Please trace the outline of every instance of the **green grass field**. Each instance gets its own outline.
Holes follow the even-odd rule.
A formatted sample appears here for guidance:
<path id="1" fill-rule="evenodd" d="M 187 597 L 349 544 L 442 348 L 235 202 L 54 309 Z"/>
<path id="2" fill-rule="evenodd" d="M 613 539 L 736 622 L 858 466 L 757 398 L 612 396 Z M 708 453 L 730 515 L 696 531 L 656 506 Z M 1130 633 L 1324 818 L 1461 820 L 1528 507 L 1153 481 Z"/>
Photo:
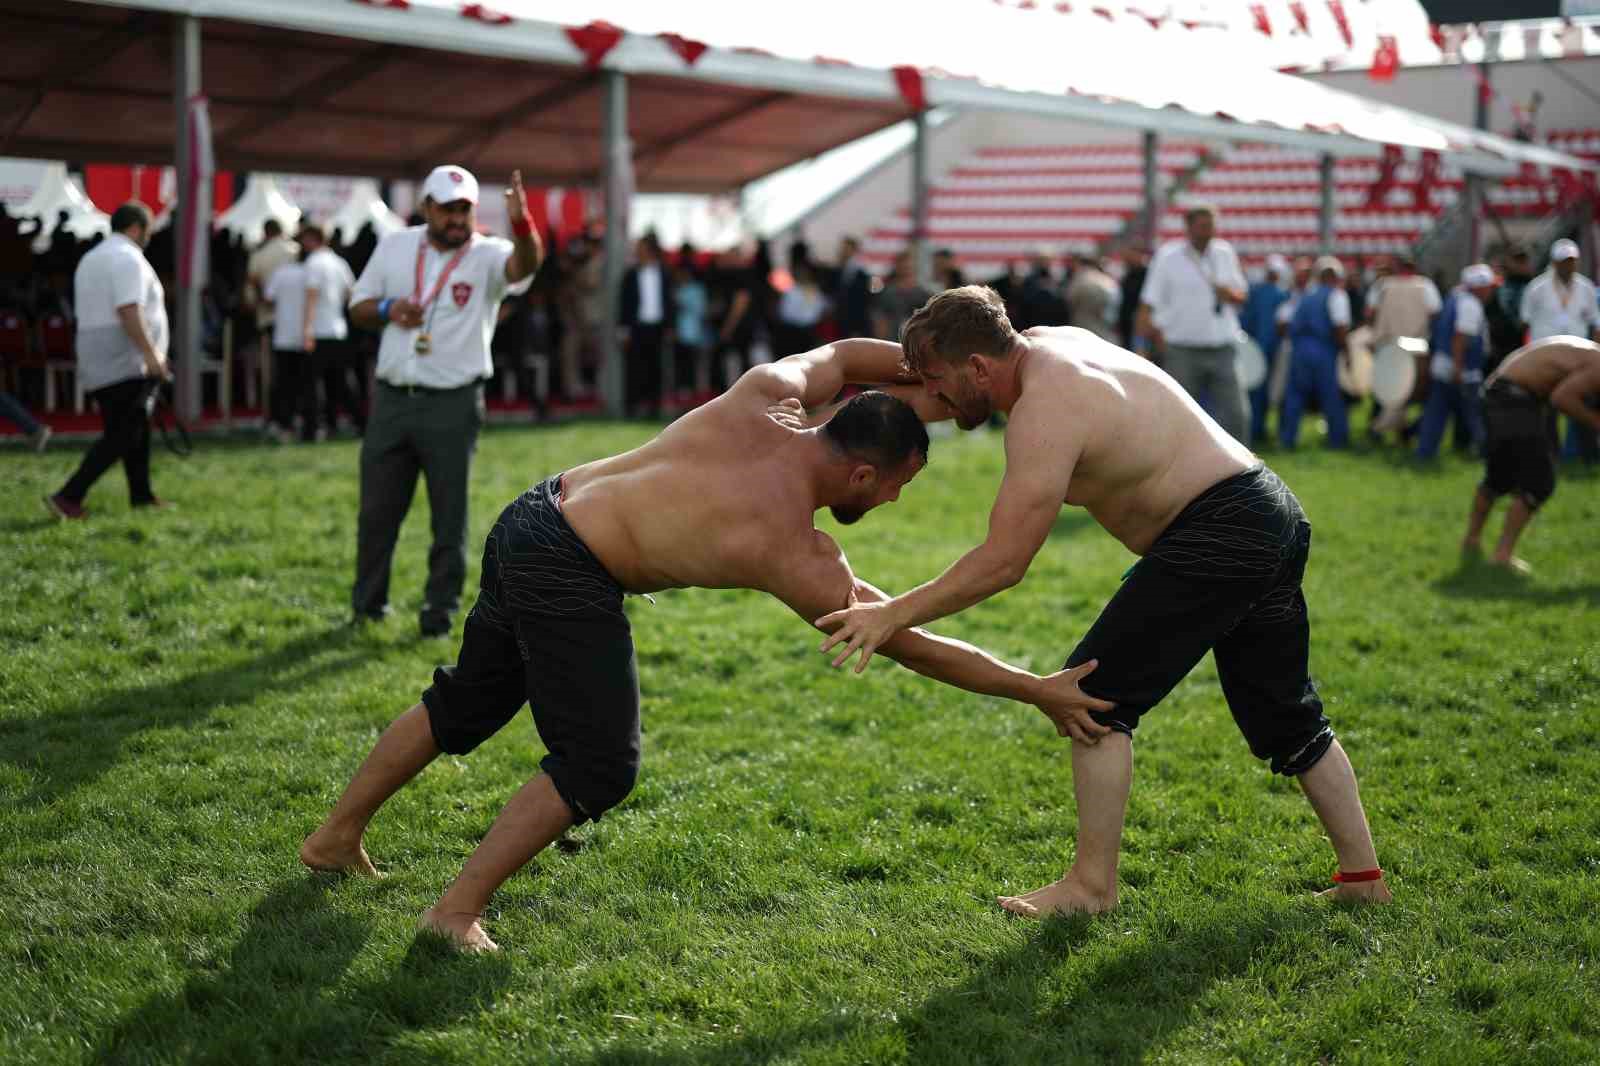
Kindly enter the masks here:
<path id="1" fill-rule="evenodd" d="M 1238 1062 L 1574 1063 L 1600 1060 L 1600 552 L 1600 481 L 1569 475 L 1524 542 L 1530 581 L 1460 562 L 1456 547 L 1477 468 L 1460 460 L 1422 471 L 1386 454 L 1268 456 L 1301 498 L 1317 531 L 1306 587 L 1313 618 L 1313 671 L 1357 769 L 1395 906 L 1354 912 L 1313 903 L 1333 857 L 1298 789 L 1250 759 L 1205 662 L 1140 729 L 1118 912 L 1038 925 L 1004 915 L 992 899 L 1057 877 L 1074 845 L 1068 746 L 1035 710 L 939 687 L 879 659 L 862 678 L 828 671 L 809 627 L 757 593 L 682 591 L 631 604 L 645 697 L 645 759 L 639 787 L 624 805 L 506 883 L 488 917 L 502 954 L 466 959 L 413 936 L 413 925 L 543 753 L 527 715 L 467 759 L 444 757 L 379 814 L 368 839 L 382 882 L 309 876 L 295 855 L 386 723 L 410 705 L 455 644 L 416 637 L 428 512 L 420 497 L 403 534 L 395 577 L 396 617 L 374 629 L 345 628 L 354 545 L 356 444 L 284 449 L 205 442 L 187 464 L 158 453 L 154 484 L 179 510 L 131 515 L 118 470 L 99 484 L 88 523 L 49 523 L 39 502 L 78 461 L 72 450 L 0 456 L 0 1062 L 559 1062 L 576 1064 Z M 1003 463 L 996 434 L 936 439 L 931 465 L 896 504 L 836 534 L 861 575 L 893 591 L 932 575 L 980 537 Z M 1130 557 L 1082 514 L 1066 511 L 1023 585 L 938 627 L 1040 671 L 1057 666 L 1115 586 Z M 473 478 L 474 552 L 503 503 L 544 474 L 644 439 L 647 426 L 587 426 L 489 431 Z"/>

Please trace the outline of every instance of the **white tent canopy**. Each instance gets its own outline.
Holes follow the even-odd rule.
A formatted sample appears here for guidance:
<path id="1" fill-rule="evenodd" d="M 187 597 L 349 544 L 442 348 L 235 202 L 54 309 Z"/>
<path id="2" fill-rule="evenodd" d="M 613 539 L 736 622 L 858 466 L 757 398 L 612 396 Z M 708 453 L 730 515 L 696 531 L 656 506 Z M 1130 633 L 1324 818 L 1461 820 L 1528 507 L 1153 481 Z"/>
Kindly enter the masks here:
<path id="1" fill-rule="evenodd" d="M 18 217 L 35 219 L 32 230 L 24 226 L 23 233 L 36 233 L 31 247 L 37 255 L 49 251 L 54 233 L 60 228 L 81 241 L 108 234 L 110 226 L 110 217 L 97 209 L 73 178 L 69 176 L 64 163 L 52 162 L 46 165 L 41 180 L 32 197 L 14 212 Z"/>
<path id="2" fill-rule="evenodd" d="M 289 202 L 278 189 L 273 177 L 269 174 L 257 173 L 250 176 L 244 194 L 217 219 L 216 228 L 226 230 L 242 238 L 246 246 L 253 247 L 263 239 L 265 223 L 270 219 L 276 219 L 285 231 L 291 232 L 301 217 L 301 210 Z"/>

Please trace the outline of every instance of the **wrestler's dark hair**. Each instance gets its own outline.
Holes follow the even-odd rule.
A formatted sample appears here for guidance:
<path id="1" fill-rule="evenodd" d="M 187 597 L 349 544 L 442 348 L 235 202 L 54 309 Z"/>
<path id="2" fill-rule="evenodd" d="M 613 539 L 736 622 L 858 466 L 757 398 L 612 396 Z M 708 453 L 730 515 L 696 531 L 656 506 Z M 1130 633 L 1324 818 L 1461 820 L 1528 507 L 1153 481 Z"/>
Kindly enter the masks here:
<path id="1" fill-rule="evenodd" d="M 834 448 L 854 460 L 868 463 L 882 470 L 897 470 L 915 456 L 925 463 L 929 449 L 929 438 L 926 428 L 910 405 L 886 393 L 869 390 L 852 397 L 821 428 L 822 435 Z"/>
<path id="2" fill-rule="evenodd" d="M 933 297 L 907 319 L 900 331 L 903 362 L 912 373 L 919 373 L 929 366 L 962 364 L 973 353 L 1003 359 L 1015 346 L 1018 336 L 1008 318 L 1004 303 L 994 290 L 985 286 L 969 285 L 943 291 Z"/>

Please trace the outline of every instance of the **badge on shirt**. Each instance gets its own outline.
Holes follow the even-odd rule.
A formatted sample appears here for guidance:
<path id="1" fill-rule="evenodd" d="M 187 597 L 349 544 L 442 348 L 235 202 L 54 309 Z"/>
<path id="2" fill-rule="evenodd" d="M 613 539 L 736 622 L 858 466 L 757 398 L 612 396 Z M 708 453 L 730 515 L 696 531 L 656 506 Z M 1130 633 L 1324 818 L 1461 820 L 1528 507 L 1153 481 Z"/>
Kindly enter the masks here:
<path id="1" fill-rule="evenodd" d="M 471 296 L 473 287 L 470 283 L 464 282 L 458 282 L 452 285 L 451 290 L 454 301 L 458 307 L 465 307 Z"/>

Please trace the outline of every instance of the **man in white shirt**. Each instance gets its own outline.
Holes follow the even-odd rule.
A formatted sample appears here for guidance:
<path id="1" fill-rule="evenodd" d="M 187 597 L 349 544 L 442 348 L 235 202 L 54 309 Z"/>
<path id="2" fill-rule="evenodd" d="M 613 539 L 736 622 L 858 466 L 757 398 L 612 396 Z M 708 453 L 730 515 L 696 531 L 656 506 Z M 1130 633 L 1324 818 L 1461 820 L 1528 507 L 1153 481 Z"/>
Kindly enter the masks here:
<path id="1" fill-rule="evenodd" d="M 1579 249 L 1574 240 L 1562 239 L 1552 244 L 1549 268 L 1527 285 L 1521 300 L 1520 316 L 1528 327 L 1528 341 L 1536 341 L 1555 336 L 1567 335 L 1600 341 L 1600 309 L 1594 284 L 1578 271 Z M 1570 458 L 1581 456 L 1592 464 L 1600 454 L 1593 431 L 1575 419 L 1569 418 L 1564 455 Z"/>
<path id="2" fill-rule="evenodd" d="M 146 205 L 133 200 L 116 209 L 111 218 L 111 235 L 81 258 L 74 279 L 74 300 L 78 319 L 77 368 L 84 390 L 100 409 L 105 427 L 63 489 L 45 498 L 46 507 L 60 519 L 80 519 L 87 513 L 81 503 L 99 477 L 119 460 L 123 463 L 133 508 L 166 506 L 152 491 L 149 476 L 150 433 L 145 402 L 153 385 L 170 376 L 167 359 L 169 335 L 163 286 L 142 252 L 150 233 L 151 215 Z"/>
<path id="3" fill-rule="evenodd" d="M 246 307 L 254 309 L 260 347 L 259 358 L 266 371 L 272 394 L 269 400 L 268 436 L 281 440 L 280 428 L 288 426 L 281 418 L 285 414 L 273 405 L 272 397 L 284 395 L 277 382 L 279 368 L 273 365 L 269 355 L 273 342 L 274 308 L 266 294 L 266 286 L 280 266 L 300 260 L 300 249 L 296 242 L 284 235 L 282 225 L 278 220 L 269 218 L 263 223 L 263 241 L 248 258 L 244 302 Z M 292 397 L 297 394 L 291 391 L 287 395 Z"/>
<path id="4" fill-rule="evenodd" d="M 1140 297 L 1138 332 L 1149 339 L 1158 361 L 1196 400 L 1207 399 L 1216 421 L 1238 441 L 1248 440 L 1248 419 L 1245 392 L 1237 374 L 1235 340 L 1238 329 L 1237 307 L 1246 300 L 1247 284 L 1234 251 L 1227 241 L 1215 237 L 1216 211 L 1211 206 L 1196 205 L 1185 211 L 1186 238 L 1168 242 L 1158 251 L 1149 268 Z"/>
<path id="5" fill-rule="evenodd" d="M 1488 345 L 1488 329 L 1483 304 L 1493 296 L 1499 280 L 1487 264 L 1477 263 L 1463 269 L 1459 286 L 1450 293 L 1442 311 L 1435 319 L 1431 341 L 1430 381 L 1418 437 L 1418 458 L 1432 459 L 1437 453 L 1448 425 L 1452 420 L 1465 430 L 1475 449 L 1482 450 L 1485 435 L 1480 392 L 1484 378 L 1483 367 Z"/>
<path id="6" fill-rule="evenodd" d="M 315 427 L 315 377 L 310 371 L 313 342 L 307 338 L 306 265 L 297 257 L 278 266 L 266 279 L 261 292 L 263 301 L 272 312 L 271 341 L 274 368 L 268 436 L 280 444 L 289 438 L 295 413 L 301 414 L 303 440 L 313 440 Z"/>
<path id="7" fill-rule="evenodd" d="M 421 472 L 427 479 L 433 538 L 420 625 L 423 636 L 446 636 L 458 607 L 466 569 L 467 489 L 477 436 L 484 420 L 483 382 L 493 375 L 490 345 L 502 296 L 532 279 L 544 253 L 532 224 L 518 171 L 505 193 L 514 241 L 475 234 L 479 187 L 475 176 L 457 165 L 436 166 L 422 185 L 424 224 L 383 237 L 351 293 L 350 320 L 363 328 L 382 329 L 377 368 L 377 388 L 361 451 L 361 491 L 356 571 L 351 600 L 356 621 L 380 619 L 387 613 L 389 576 L 394 547 Z"/>
<path id="8" fill-rule="evenodd" d="M 325 404 L 321 412 L 327 436 L 336 433 L 338 413 L 342 409 L 349 415 L 358 433 L 365 432 L 365 404 L 356 398 L 363 391 L 359 385 L 353 394 L 350 383 L 352 372 L 345 307 L 356 280 L 347 262 L 327 246 L 324 230 L 318 225 L 306 225 L 300 230 L 300 242 L 305 251 L 306 312 L 314 375 L 321 377 Z M 316 392 L 314 379 L 308 392 L 314 404 Z M 317 430 L 318 439 L 325 434 Z"/>

